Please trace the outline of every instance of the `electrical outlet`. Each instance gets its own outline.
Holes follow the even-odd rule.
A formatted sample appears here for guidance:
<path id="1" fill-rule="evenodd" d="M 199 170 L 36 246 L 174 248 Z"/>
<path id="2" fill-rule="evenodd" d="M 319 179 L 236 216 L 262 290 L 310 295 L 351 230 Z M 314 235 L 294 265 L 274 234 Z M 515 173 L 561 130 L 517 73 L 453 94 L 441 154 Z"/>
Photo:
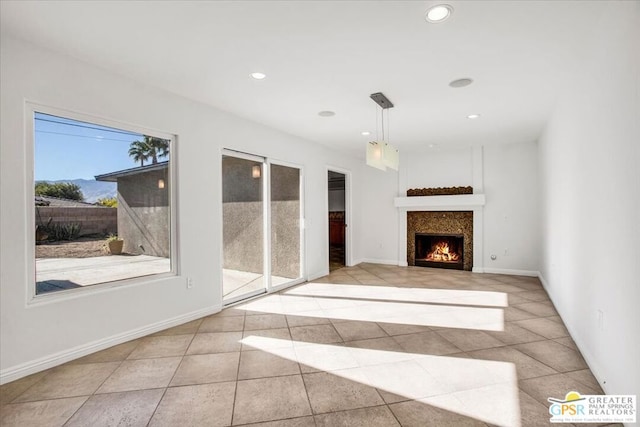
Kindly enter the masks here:
<path id="1" fill-rule="evenodd" d="M 191 289 L 193 286 L 193 279 L 191 278 L 187 278 L 187 289 Z"/>

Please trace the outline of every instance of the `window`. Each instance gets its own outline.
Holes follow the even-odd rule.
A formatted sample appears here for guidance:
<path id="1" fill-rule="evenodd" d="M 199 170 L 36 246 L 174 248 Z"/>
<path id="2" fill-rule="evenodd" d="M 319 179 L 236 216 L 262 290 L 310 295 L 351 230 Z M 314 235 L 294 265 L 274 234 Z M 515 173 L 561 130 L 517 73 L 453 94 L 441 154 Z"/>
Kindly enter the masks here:
<path id="1" fill-rule="evenodd" d="M 171 156 L 174 138 L 169 135 L 162 135 L 92 122 L 79 120 L 55 114 L 34 111 L 34 179 L 35 295 L 48 294 L 141 277 L 173 273 L 175 260 L 172 233 L 172 190 Z"/>

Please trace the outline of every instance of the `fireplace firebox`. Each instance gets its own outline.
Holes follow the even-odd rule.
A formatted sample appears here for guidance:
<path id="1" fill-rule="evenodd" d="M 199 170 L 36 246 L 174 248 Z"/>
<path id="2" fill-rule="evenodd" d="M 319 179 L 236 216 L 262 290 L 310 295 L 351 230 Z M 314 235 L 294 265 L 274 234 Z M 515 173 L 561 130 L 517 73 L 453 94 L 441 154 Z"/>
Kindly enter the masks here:
<path id="1" fill-rule="evenodd" d="M 464 270 L 464 239 L 463 235 L 450 235 L 422 233 L 415 233 L 415 264 L 416 266 Z"/>

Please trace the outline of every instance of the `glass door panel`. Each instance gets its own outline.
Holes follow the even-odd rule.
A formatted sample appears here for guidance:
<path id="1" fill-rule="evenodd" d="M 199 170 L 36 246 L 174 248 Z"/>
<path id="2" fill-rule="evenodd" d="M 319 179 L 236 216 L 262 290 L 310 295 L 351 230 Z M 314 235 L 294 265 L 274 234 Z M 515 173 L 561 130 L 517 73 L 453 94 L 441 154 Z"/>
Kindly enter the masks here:
<path id="1" fill-rule="evenodd" d="M 264 292 L 266 288 L 264 254 L 265 256 L 265 242 L 264 163 L 263 159 L 257 157 L 222 155 L 223 219 L 223 302 L 229 303 Z"/>
<path id="2" fill-rule="evenodd" d="M 301 200 L 301 172 L 299 168 L 280 165 L 271 163 L 270 168 L 270 246 L 271 258 L 270 271 L 271 287 L 276 287 L 287 284 L 302 278 L 301 260 L 302 246 L 301 219 L 302 215 Z"/>

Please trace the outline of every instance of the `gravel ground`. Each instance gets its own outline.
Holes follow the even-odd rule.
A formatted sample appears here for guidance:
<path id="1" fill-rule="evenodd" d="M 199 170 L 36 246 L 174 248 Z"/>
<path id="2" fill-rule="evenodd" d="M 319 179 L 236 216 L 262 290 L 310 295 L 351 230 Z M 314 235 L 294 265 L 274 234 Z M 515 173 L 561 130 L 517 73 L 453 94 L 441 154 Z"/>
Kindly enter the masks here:
<path id="1" fill-rule="evenodd" d="M 46 242 L 36 245 L 36 258 L 83 258 L 109 255 L 108 251 L 105 247 L 106 238 L 82 237 L 72 241 L 68 241 Z"/>

